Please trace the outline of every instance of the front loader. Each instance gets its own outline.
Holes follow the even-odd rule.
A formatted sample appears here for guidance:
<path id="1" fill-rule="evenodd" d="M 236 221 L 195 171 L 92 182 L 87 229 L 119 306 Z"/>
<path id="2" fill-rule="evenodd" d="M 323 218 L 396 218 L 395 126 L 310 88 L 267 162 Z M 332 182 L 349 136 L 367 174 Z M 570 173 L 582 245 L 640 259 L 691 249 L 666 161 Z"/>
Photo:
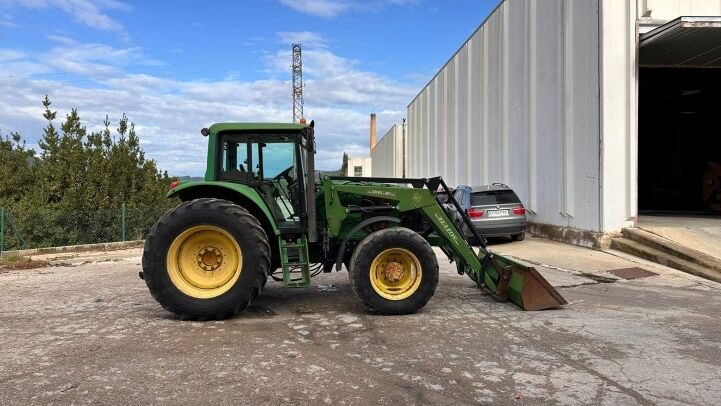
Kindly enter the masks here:
<path id="1" fill-rule="evenodd" d="M 222 123 L 201 131 L 208 140 L 207 165 L 204 180 L 174 182 L 167 196 L 179 198 L 183 202 L 157 220 L 145 242 L 142 276 L 154 298 L 165 308 L 183 318 L 201 320 L 231 317 L 248 306 L 260 293 L 269 276 L 289 287 L 301 288 L 310 286 L 312 276 L 346 267 L 354 291 L 369 311 L 381 314 L 409 314 L 424 306 L 434 294 L 438 280 L 438 262 L 432 246 L 438 247 L 455 264 L 459 274 L 467 274 L 478 286 L 527 310 L 537 310 L 561 306 L 567 302 L 535 269 L 515 260 L 487 251 L 484 238 L 478 234 L 440 177 L 426 179 L 362 178 L 319 176 L 314 168 L 315 148 L 314 125 L 310 124 Z M 481 245 L 477 253 L 467 242 L 436 197 L 438 189 L 445 192 Z"/>

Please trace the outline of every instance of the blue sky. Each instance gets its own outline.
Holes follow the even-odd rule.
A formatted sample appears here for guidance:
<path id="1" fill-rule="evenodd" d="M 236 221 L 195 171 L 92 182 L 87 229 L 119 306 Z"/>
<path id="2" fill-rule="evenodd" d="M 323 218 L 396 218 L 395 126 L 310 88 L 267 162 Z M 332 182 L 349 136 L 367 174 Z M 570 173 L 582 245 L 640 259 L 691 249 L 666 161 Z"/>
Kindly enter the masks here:
<path id="1" fill-rule="evenodd" d="M 107 113 L 114 122 L 125 112 L 136 125 L 147 156 L 157 160 L 160 167 L 178 175 L 203 173 L 205 146 L 198 129 L 217 121 L 290 121 L 290 43 L 297 41 L 303 43 L 304 57 L 306 116 L 317 121 L 318 165 L 321 169 L 337 169 L 344 150 L 352 155 L 367 154 L 368 113 L 378 112 L 380 135 L 406 115 L 406 105 L 499 2 L 497 0 L 301 0 L 194 1 L 48 0 L 0 0 L 0 132 L 20 131 L 32 145 L 36 143 L 43 125 L 41 99 L 47 92 L 61 116 L 76 106 L 89 129 L 98 129 Z"/>

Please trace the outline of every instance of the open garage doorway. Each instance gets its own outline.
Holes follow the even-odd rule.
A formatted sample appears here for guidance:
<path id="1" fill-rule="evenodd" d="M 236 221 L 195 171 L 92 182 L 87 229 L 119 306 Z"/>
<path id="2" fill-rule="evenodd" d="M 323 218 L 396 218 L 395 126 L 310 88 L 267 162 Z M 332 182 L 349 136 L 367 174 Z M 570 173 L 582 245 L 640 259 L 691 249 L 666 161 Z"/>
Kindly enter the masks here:
<path id="1" fill-rule="evenodd" d="M 707 215 L 721 215 L 721 17 L 681 17 L 641 35 L 639 40 L 638 149 L 638 210 L 640 214 L 661 213 Z"/>
<path id="2" fill-rule="evenodd" d="M 721 17 L 681 17 L 641 35 L 639 39 L 638 112 L 638 226 L 647 231 L 721 260 Z"/>
<path id="3" fill-rule="evenodd" d="M 721 214 L 721 69 L 707 68 L 641 68 L 639 75 L 638 180 L 638 197 L 639 213 L 658 212 L 674 213 Z"/>

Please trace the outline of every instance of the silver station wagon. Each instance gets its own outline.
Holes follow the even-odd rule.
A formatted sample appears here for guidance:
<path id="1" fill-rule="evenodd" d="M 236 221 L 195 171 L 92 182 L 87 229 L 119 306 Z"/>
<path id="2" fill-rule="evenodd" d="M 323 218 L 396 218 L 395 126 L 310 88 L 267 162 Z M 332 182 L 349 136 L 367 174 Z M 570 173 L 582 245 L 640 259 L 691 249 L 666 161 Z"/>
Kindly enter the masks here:
<path id="1" fill-rule="evenodd" d="M 454 190 L 454 196 L 461 206 L 466 212 L 479 234 L 485 237 L 509 237 L 516 241 L 524 240 L 527 223 L 526 210 L 516 193 L 505 184 L 495 183 L 491 185 L 470 187 L 460 186 Z M 469 241 L 476 243 L 470 230 L 464 224 L 464 233 Z"/>

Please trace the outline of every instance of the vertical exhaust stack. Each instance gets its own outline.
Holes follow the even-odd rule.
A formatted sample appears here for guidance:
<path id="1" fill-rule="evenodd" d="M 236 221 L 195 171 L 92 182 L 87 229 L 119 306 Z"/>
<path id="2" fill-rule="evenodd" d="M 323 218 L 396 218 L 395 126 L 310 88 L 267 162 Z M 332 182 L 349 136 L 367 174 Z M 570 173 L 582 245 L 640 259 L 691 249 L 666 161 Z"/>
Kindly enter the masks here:
<path id="1" fill-rule="evenodd" d="M 377 132 L 376 113 L 371 113 L 370 118 L 370 150 L 372 151 L 376 145 L 377 143 Z"/>

